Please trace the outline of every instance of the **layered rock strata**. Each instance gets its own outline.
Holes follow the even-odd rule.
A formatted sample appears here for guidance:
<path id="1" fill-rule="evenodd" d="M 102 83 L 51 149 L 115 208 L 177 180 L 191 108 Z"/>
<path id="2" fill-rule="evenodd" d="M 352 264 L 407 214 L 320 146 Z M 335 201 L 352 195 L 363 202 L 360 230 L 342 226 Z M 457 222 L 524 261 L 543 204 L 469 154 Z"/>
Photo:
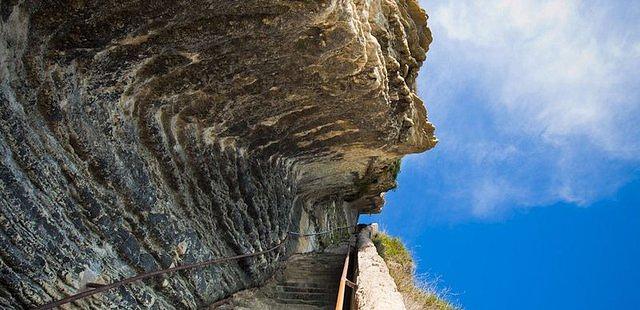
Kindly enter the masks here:
<path id="1" fill-rule="evenodd" d="M 436 142 L 422 102 L 417 96 L 415 80 L 431 39 L 425 15 L 414 0 L 279 1 L 275 0 L 157 1 L 7 1 L 0 2 L 0 308 L 29 308 L 83 290 L 88 282 L 106 283 L 143 272 L 185 263 L 264 250 L 282 241 L 289 231 L 316 231 L 356 223 L 358 212 L 378 212 L 384 202 L 379 194 L 395 186 L 400 156 L 433 148 Z M 212 303 L 242 289 L 259 285 L 273 273 L 277 263 L 295 252 L 316 250 L 332 242 L 321 238 L 301 242 L 294 240 L 280 251 L 223 265 L 190 271 L 124 287 L 74 303 L 74 307 L 156 308 L 195 308 Z"/>

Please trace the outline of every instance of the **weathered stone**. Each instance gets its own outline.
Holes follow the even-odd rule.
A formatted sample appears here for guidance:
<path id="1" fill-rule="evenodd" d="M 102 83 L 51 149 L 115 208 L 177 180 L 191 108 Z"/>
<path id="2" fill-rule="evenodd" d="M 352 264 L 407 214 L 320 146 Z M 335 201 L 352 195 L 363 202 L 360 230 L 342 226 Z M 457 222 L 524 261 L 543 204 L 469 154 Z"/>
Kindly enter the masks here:
<path id="1" fill-rule="evenodd" d="M 279 1 L 275 0 L 227 1 L 11 1 L 0 1 L 0 307 L 29 308 L 80 291 L 88 282 L 109 283 L 138 273 L 190 262 L 263 250 L 281 242 L 289 231 L 314 231 L 356 223 L 358 211 L 379 211 L 383 203 L 379 194 L 395 186 L 398 159 L 404 154 L 423 151 L 434 146 L 433 126 L 426 121 L 426 110 L 416 95 L 415 79 L 431 40 L 425 15 L 414 0 Z M 194 308 L 212 303 L 235 292 L 261 283 L 272 274 L 278 262 L 297 250 L 315 250 L 329 243 L 321 239 L 304 243 L 293 240 L 278 252 L 227 264 L 170 275 L 116 289 L 75 303 L 76 307 L 165 308 Z"/>
<path id="2" fill-rule="evenodd" d="M 364 310 L 404 310 L 405 306 L 402 295 L 398 290 L 396 285 L 383 258 L 379 255 L 371 239 L 376 232 L 377 227 L 367 226 L 360 231 L 357 242 L 357 260 L 358 264 L 356 269 L 357 287 L 355 298 L 356 308 Z"/>

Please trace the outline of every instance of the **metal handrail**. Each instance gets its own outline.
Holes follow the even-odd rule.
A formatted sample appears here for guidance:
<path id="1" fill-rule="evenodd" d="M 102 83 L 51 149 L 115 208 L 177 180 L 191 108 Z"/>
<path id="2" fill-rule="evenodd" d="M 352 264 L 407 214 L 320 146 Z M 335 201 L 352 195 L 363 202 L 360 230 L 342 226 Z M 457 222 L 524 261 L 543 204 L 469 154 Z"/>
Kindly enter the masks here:
<path id="1" fill-rule="evenodd" d="M 350 257 L 350 251 L 349 251 L 346 256 L 340 281 L 338 290 L 338 294 L 335 309 L 338 310 L 342 310 L 343 308 L 345 293 L 346 282 L 348 281 L 347 277 L 349 265 Z"/>
<path id="2" fill-rule="evenodd" d="M 349 240 L 349 250 L 347 251 L 339 284 L 335 310 L 343 310 L 347 292 L 346 289 L 347 286 L 353 290 L 357 290 L 357 284 L 353 282 L 349 279 L 349 271 L 352 254 L 354 259 L 357 260 L 357 253 L 352 251 L 355 250 L 355 241 L 356 243 L 355 235 L 358 231 L 356 230 Z"/>

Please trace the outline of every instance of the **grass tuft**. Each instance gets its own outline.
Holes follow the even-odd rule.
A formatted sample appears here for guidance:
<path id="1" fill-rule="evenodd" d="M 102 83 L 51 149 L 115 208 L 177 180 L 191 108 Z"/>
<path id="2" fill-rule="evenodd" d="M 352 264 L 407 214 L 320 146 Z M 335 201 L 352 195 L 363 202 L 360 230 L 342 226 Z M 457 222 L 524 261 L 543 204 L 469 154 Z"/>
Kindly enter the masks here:
<path id="1" fill-rule="evenodd" d="M 390 236 L 381 232 L 372 240 L 379 254 L 385 261 L 390 273 L 403 297 L 407 309 L 449 310 L 460 309 L 442 297 L 428 281 L 416 277 L 415 270 L 415 264 L 412 256 L 399 238 Z"/>

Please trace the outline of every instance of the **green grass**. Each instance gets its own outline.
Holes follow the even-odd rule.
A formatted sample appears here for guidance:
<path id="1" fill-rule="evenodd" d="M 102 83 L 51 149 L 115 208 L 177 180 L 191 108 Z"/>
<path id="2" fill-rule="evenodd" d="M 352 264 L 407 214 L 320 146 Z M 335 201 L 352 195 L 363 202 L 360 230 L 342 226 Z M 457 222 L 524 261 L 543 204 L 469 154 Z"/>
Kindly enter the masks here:
<path id="1" fill-rule="evenodd" d="M 411 309 L 446 310 L 460 309 L 442 298 L 428 282 L 417 279 L 415 272 L 415 264 L 412 256 L 399 238 L 390 236 L 381 232 L 373 240 L 379 254 L 385 261 L 389 270 L 390 274 L 396 283 L 399 291 L 403 296 L 406 308 Z"/>

